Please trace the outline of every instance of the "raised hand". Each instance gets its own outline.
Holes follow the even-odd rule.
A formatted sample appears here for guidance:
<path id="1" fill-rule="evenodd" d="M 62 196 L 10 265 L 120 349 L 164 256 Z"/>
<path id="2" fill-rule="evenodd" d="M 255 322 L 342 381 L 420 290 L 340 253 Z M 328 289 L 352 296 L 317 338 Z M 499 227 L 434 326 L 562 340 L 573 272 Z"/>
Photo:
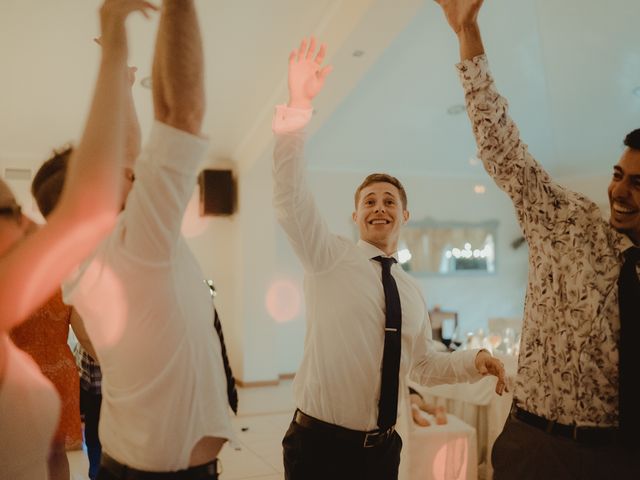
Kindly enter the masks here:
<path id="1" fill-rule="evenodd" d="M 326 78 L 333 68 L 330 66 L 321 67 L 326 53 L 326 46 L 322 43 L 316 55 L 316 40 L 312 36 L 307 46 L 307 39 L 303 39 L 298 49 L 291 52 L 289 59 L 289 71 L 288 75 L 289 95 L 289 101 L 288 106 L 295 108 L 311 108 L 311 101 L 322 89 Z"/>
<path id="2" fill-rule="evenodd" d="M 127 48 L 124 22 L 130 13 L 138 11 L 149 19 L 150 12 L 158 10 L 158 7 L 147 1 L 143 0 L 105 0 L 100 10 L 101 36 L 98 43 L 103 47 L 106 45 Z"/>
<path id="3" fill-rule="evenodd" d="M 464 28 L 477 25 L 477 17 L 484 0 L 435 0 L 442 8 L 449 24 L 456 34 L 459 34 Z"/>

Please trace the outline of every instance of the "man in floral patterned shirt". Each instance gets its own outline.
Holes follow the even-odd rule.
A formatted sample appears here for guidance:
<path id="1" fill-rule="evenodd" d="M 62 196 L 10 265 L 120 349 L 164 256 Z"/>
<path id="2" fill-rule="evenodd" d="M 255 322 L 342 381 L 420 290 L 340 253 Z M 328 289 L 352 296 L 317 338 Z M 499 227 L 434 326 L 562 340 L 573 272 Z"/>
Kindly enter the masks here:
<path id="1" fill-rule="evenodd" d="M 476 17 L 484 0 L 436 0 L 443 9 L 448 22 L 458 37 L 462 62 L 457 67 L 465 93 L 468 112 L 482 162 L 496 184 L 511 197 L 522 229 L 529 246 L 529 278 L 525 306 L 521 351 L 512 412 L 494 446 L 492 458 L 496 479 L 640 478 L 640 453 L 637 441 L 624 435 L 626 422 L 619 421 L 619 354 L 624 350 L 620 348 L 621 318 L 640 319 L 639 294 L 632 301 L 632 310 L 619 308 L 618 280 L 626 258 L 640 242 L 640 129 L 630 133 L 625 140 L 626 149 L 616 166 L 609 188 L 611 220 L 605 222 L 596 203 L 555 183 L 530 154 L 507 110 L 507 102 L 496 90 L 484 50 Z M 636 404 L 625 414 L 636 417 L 640 404 Z M 625 344 L 632 340 L 625 321 Z M 637 375 L 637 367 L 623 363 L 633 374 Z M 638 271 L 629 260 L 631 276 Z M 640 428 L 631 432 L 640 439 Z"/>

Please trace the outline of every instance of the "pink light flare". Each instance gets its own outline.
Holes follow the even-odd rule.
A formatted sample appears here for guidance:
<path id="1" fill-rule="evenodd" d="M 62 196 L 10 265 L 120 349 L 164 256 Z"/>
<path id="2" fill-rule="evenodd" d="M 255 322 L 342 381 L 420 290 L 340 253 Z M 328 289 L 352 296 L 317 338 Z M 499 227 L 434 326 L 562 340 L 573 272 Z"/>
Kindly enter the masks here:
<path id="1" fill-rule="evenodd" d="M 443 479 L 445 478 L 453 480 L 467 480 L 467 465 L 469 458 L 467 438 L 452 438 L 440 447 L 433 461 L 433 478 Z"/>
<path id="2" fill-rule="evenodd" d="M 78 296 L 93 298 L 87 306 L 90 310 L 85 321 L 86 330 L 96 349 L 109 348 L 119 343 L 127 326 L 128 304 L 126 295 L 120 278 L 107 266 L 95 260 L 89 266 L 84 274 L 86 280 L 77 285 L 79 289 L 84 287 L 85 291 L 77 291 Z M 102 285 L 101 289 L 102 295 L 92 295 L 91 289 L 94 283 L 90 280 L 99 277 Z M 99 319 L 97 321 L 88 321 L 89 318 Z M 106 315 L 108 321 L 104 320 Z"/>
<path id="3" fill-rule="evenodd" d="M 285 323 L 290 321 L 297 317 L 301 312 L 301 304 L 302 302 L 300 289 L 297 283 L 288 279 L 280 279 L 272 282 L 267 291 L 265 301 L 267 311 L 276 323 Z"/>

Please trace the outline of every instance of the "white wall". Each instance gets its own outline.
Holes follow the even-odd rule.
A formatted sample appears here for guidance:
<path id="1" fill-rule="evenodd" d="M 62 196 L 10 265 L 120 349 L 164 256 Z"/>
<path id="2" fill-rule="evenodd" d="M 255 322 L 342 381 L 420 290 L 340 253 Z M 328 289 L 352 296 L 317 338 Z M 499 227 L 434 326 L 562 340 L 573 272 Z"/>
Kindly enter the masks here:
<path id="1" fill-rule="evenodd" d="M 216 304 L 221 316 L 232 368 L 236 377 L 246 383 L 278 380 L 279 374 L 295 373 L 301 360 L 305 328 L 302 306 L 302 277 L 296 260 L 291 253 L 281 231 L 276 223 L 272 205 L 271 159 L 270 152 L 247 172 L 240 173 L 237 179 L 238 195 L 237 211 L 232 217 L 212 217 L 205 231 L 189 241 L 207 276 L 215 281 L 217 291 Z M 267 308 L 267 295 L 274 286 L 285 285 L 287 298 L 276 295 L 275 313 Z M 284 322 L 273 317 L 291 304 L 295 296 L 299 299 L 299 311 L 293 316 L 287 315 Z"/>

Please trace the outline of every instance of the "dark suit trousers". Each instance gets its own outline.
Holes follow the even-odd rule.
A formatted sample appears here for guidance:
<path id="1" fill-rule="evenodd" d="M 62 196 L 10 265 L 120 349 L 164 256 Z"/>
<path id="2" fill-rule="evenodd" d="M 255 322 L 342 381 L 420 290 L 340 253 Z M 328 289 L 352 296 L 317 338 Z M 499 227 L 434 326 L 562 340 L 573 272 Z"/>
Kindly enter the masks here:
<path id="1" fill-rule="evenodd" d="M 367 448 L 337 440 L 334 435 L 323 431 L 302 427 L 296 423 L 292 422 L 283 440 L 283 450 L 285 474 L 285 480 L 394 480 L 398 479 L 398 473 L 402 443 L 400 436 L 395 432 L 384 442 L 374 447 Z"/>
<path id="2" fill-rule="evenodd" d="M 618 445 L 592 446 L 578 443 L 571 439 L 554 435 L 509 416 L 502 432 L 495 441 L 492 452 L 492 462 L 494 470 L 494 480 L 535 480 L 566 479 L 587 480 L 640 479 L 640 452 L 638 447 L 631 448 Z"/>

